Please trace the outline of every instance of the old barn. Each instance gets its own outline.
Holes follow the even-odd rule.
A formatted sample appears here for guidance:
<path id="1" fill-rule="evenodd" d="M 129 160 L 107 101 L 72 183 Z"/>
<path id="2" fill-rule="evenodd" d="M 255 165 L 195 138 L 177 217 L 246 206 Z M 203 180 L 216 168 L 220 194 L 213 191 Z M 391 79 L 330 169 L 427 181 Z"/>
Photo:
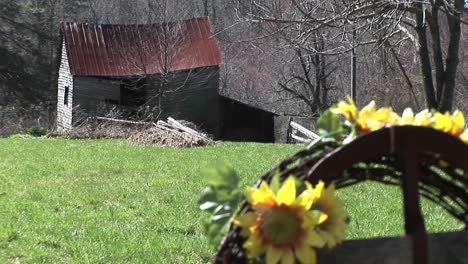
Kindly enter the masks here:
<path id="1" fill-rule="evenodd" d="M 222 62 L 218 41 L 213 34 L 209 18 L 204 17 L 163 24 L 114 25 L 79 24 L 75 23 L 62 23 L 63 42 L 58 81 L 57 130 L 62 131 L 69 130 L 90 115 L 98 115 L 109 109 L 116 109 L 131 116 L 151 112 L 160 118 L 164 118 L 168 116 L 192 122 L 217 138 L 222 139 L 273 142 L 274 114 L 249 106 L 219 95 L 219 66 Z"/>

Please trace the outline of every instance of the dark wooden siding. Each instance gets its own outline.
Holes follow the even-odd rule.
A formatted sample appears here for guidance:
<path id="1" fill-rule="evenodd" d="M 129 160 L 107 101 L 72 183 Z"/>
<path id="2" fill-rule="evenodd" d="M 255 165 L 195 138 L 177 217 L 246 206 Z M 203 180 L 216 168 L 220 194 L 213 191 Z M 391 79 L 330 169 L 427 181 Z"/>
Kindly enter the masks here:
<path id="1" fill-rule="evenodd" d="M 73 105 L 73 124 L 74 126 L 84 121 L 89 115 L 96 114 L 100 115 L 106 109 L 105 104 L 110 101 L 119 103 L 120 95 L 120 81 L 97 77 L 74 77 Z"/>
<path id="2" fill-rule="evenodd" d="M 218 105 L 217 101 L 219 81 L 219 66 L 211 66 L 213 67 L 199 68 L 170 74 L 167 78 L 168 82 L 165 90 L 168 91 L 164 96 L 161 104 L 162 108 L 162 119 L 170 116 L 176 119 L 183 119 L 195 123 L 203 130 L 213 135 L 218 136 Z M 155 96 L 155 92 L 160 83 L 161 79 L 156 77 L 152 85 L 148 85 L 148 100 Z"/>
<path id="3" fill-rule="evenodd" d="M 221 124 L 220 138 L 224 140 L 237 141 L 269 142 L 274 142 L 275 139 L 274 134 L 274 120 L 275 114 L 261 109 L 256 108 L 225 97 L 220 96 Z"/>
<path id="4" fill-rule="evenodd" d="M 162 113 L 159 117 L 161 119 L 171 117 L 178 119 L 186 120 L 194 123 L 203 130 L 215 136 L 218 136 L 218 118 L 219 114 L 217 101 L 219 80 L 219 66 L 210 66 L 212 67 L 200 68 L 172 73 L 168 74 L 167 81 L 164 90 L 167 91 L 162 99 L 161 105 Z M 126 104 L 126 99 L 121 97 L 126 94 L 122 87 L 126 82 L 135 83 L 135 79 L 142 81 L 145 92 L 140 94 L 147 96 L 141 100 L 141 104 L 146 103 L 151 107 L 158 110 L 156 97 L 158 87 L 160 87 L 161 79 L 161 75 L 153 75 L 153 76 L 113 78 L 93 77 L 75 77 L 74 106 L 78 107 L 74 113 L 74 121 L 78 122 L 88 115 L 97 112 L 101 104 L 112 102 L 113 104 L 120 105 L 124 104 L 128 107 L 136 107 L 139 105 L 134 105 Z"/>

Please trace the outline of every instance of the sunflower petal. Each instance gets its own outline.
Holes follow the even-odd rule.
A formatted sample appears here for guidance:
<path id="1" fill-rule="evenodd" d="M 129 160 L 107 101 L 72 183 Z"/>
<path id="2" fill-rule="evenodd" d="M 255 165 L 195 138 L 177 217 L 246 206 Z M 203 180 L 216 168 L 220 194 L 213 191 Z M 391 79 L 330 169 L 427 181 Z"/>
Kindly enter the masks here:
<path id="1" fill-rule="evenodd" d="M 251 259 L 254 258 L 255 258 L 263 254 L 265 250 L 264 249 L 262 246 L 261 242 L 258 238 L 254 236 L 250 236 L 249 238 L 243 245 L 247 252 L 247 257 Z"/>
<path id="2" fill-rule="evenodd" d="M 257 216 L 254 212 L 250 212 L 237 217 L 233 220 L 234 224 L 238 226 L 242 227 L 241 233 L 242 234 L 240 235 L 245 237 L 251 234 L 257 224 Z"/>
<path id="3" fill-rule="evenodd" d="M 306 245 L 302 245 L 300 246 L 295 248 L 295 254 L 301 263 L 306 264 L 316 264 L 316 253 L 313 249 Z"/>
<path id="4" fill-rule="evenodd" d="M 266 264 L 275 264 L 279 262 L 282 256 L 282 252 L 283 253 L 281 250 L 277 249 L 270 245 L 267 249 L 266 254 Z"/>
<path id="5" fill-rule="evenodd" d="M 247 188 L 246 197 L 247 201 L 255 208 L 258 204 L 267 203 L 271 204 L 270 203 L 274 202 L 274 195 L 267 183 L 263 181 L 259 189 L 250 187 Z"/>
<path id="6" fill-rule="evenodd" d="M 311 207 L 313 203 L 315 197 L 312 191 L 308 189 L 307 189 L 301 193 L 296 199 L 293 203 L 292 205 L 303 210 L 309 210 Z"/>
<path id="7" fill-rule="evenodd" d="M 318 218 L 317 223 L 320 224 L 324 222 L 328 219 L 328 215 L 324 214 L 326 213 L 320 212 L 320 214 Z"/>
<path id="8" fill-rule="evenodd" d="M 250 187 L 247 187 L 246 194 L 246 198 L 248 202 L 252 205 L 254 205 L 258 203 L 262 198 L 261 192 L 258 189 Z"/>
<path id="9" fill-rule="evenodd" d="M 461 133 L 460 137 L 462 141 L 463 141 L 468 144 L 468 129 L 465 129 L 463 133 Z"/>
<path id="10" fill-rule="evenodd" d="M 359 113 L 359 119 L 367 119 L 371 117 L 375 113 L 376 109 L 376 105 L 375 101 L 371 101 L 369 104 L 362 108 L 360 112 Z"/>
<path id="11" fill-rule="evenodd" d="M 444 132 L 448 132 L 451 130 L 452 124 L 451 118 L 449 114 L 447 113 L 444 114 L 437 112 L 434 115 L 434 119 L 433 126 L 435 129 L 440 130 Z"/>
<path id="12" fill-rule="evenodd" d="M 328 232 L 321 230 L 319 232 L 319 236 L 325 241 L 325 245 L 329 248 L 331 248 L 335 247 L 337 243 L 334 236 Z"/>
<path id="13" fill-rule="evenodd" d="M 308 182 L 306 182 L 306 185 L 307 189 L 312 190 L 312 191 L 314 198 L 315 199 L 319 198 L 321 195 L 325 185 L 323 181 L 319 181 L 319 183 L 313 188 L 311 184 Z"/>
<path id="14" fill-rule="evenodd" d="M 465 125 L 465 120 L 464 116 L 462 112 L 458 110 L 456 110 L 452 115 L 452 119 L 453 125 L 452 130 L 452 134 L 456 135 L 460 134 Z"/>
<path id="15" fill-rule="evenodd" d="M 325 245 L 325 241 L 315 230 L 311 229 L 310 228 L 307 232 L 307 236 L 306 241 L 307 244 L 316 248 L 321 248 Z"/>
<path id="16" fill-rule="evenodd" d="M 348 95 L 347 98 L 348 103 L 353 106 L 355 107 L 355 103 L 351 96 Z"/>
<path id="17" fill-rule="evenodd" d="M 391 124 L 394 120 L 393 119 L 393 112 L 392 108 L 388 107 L 378 109 L 373 115 L 372 118 L 378 121 Z"/>
<path id="18" fill-rule="evenodd" d="M 283 184 L 279 191 L 278 192 L 277 198 L 276 200 L 279 205 L 283 204 L 287 205 L 291 205 L 294 201 L 296 197 L 296 190 L 295 181 L 294 179 L 291 175 Z"/>
<path id="19" fill-rule="evenodd" d="M 315 226 L 323 222 L 327 219 L 328 216 L 322 212 L 317 210 L 313 210 L 311 211 L 307 211 L 303 216 L 303 224 L 304 228 L 308 228 L 312 226 Z"/>
<path id="20" fill-rule="evenodd" d="M 428 109 L 426 109 L 416 114 L 416 115 L 414 119 L 414 123 L 413 124 L 417 126 L 428 126 L 430 123 L 431 115 Z"/>
<path id="21" fill-rule="evenodd" d="M 273 193 L 268 184 L 269 183 L 267 183 L 264 181 L 262 181 L 262 182 L 259 189 L 261 191 L 268 194 L 269 195 L 273 195 Z"/>
<path id="22" fill-rule="evenodd" d="M 281 260 L 281 264 L 294 264 L 295 260 L 294 255 L 291 249 L 289 249 L 284 252 L 282 257 Z"/>
<path id="23" fill-rule="evenodd" d="M 362 121 L 360 126 L 361 130 L 366 131 L 375 131 L 380 129 L 384 127 L 385 125 L 385 123 L 380 121 L 369 118 L 369 119 L 364 120 Z"/>
<path id="24" fill-rule="evenodd" d="M 411 108 L 407 108 L 403 111 L 401 119 L 400 124 L 405 125 L 413 124 L 414 120 L 414 114 Z"/>
<path id="25" fill-rule="evenodd" d="M 357 117 L 357 109 L 354 102 L 350 97 L 347 98 L 348 102 L 349 103 L 347 103 L 343 101 L 339 102 L 336 108 L 335 108 L 331 111 L 337 114 L 342 114 L 347 120 L 351 121 L 355 121 Z"/>
<path id="26" fill-rule="evenodd" d="M 252 212 L 248 212 L 248 213 L 242 215 L 234 219 L 234 223 L 235 225 L 249 227 L 255 225 L 257 216 L 256 214 Z"/>
<path id="27" fill-rule="evenodd" d="M 461 111 L 457 110 L 455 110 L 452 116 L 453 120 L 455 125 L 459 127 L 464 127 L 465 123 L 465 119 L 463 113 Z"/>

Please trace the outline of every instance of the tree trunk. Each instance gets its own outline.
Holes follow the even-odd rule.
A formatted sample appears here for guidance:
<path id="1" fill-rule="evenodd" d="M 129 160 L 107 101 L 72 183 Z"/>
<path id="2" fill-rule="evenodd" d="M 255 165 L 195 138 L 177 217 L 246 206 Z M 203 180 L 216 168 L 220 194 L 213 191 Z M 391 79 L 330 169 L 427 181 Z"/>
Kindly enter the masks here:
<path id="1" fill-rule="evenodd" d="M 455 81 L 458 63 L 459 63 L 459 49 L 461 30 L 461 15 L 463 11 L 465 2 L 462 0 L 455 0 L 455 9 L 456 11 L 452 14 L 447 15 L 449 23 L 450 31 L 450 37 L 447 54 L 446 63 L 445 85 L 441 93 L 441 97 L 439 100 L 438 109 L 443 112 L 452 110 L 453 97 L 455 88 Z"/>
<path id="2" fill-rule="evenodd" d="M 440 0 L 438 0 L 433 4 L 432 13 L 428 20 L 430 31 L 432 38 L 432 43 L 434 66 L 436 74 L 436 100 L 438 101 L 440 100 L 445 81 L 445 71 L 444 67 L 442 50 L 441 45 L 441 41 L 439 15 L 439 6 L 442 4 Z"/>
<path id="3" fill-rule="evenodd" d="M 351 97 L 355 103 L 356 101 L 356 92 L 357 94 L 356 81 L 357 76 L 356 69 L 357 65 L 356 52 L 356 48 L 354 43 L 356 36 L 356 30 L 354 26 L 353 27 L 352 33 L 353 41 L 353 46 L 351 52 Z"/>
<path id="4" fill-rule="evenodd" d="M 416 15 L 416 22 L 417 24 L 416 29 L 418 37 L 419 52 L 421 71 L 423 77 L 423 81 L 426 97 L 426 104 L 428 108 L 437 108 L 437 102 L 435 96 L 433 81 L 432 76 L 431 62 L 429 56 L 429 52 L 427 44 L 427 40 L 426 27 L 424 19 L 424 13 L 423 4 L 419 2 L 418 6 L 419 10 Z"/>

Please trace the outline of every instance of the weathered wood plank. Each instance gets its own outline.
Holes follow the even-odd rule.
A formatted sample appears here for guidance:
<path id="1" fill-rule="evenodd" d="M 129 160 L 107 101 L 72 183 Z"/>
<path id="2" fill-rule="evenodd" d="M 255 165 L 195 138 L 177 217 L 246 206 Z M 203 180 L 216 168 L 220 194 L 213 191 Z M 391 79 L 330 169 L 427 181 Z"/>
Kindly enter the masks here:
<path id="1" fill-rule="evenodd" d="M 407 236 L 403 237 L 380 238 L 361 240 L 349 240 L 338 246 L 332 250 L 320 250 L 318 253 L 318 263 L 323 264 L 341 264 L 345 263 L 350 264 L 412 264 L 412 243 L 410 237 Z M 429 236 L 429 244 L 430 264 L 464 264 L 468 263 L 468 231 L 431 234 Z"/>
<path id="2" fill-rule="evenodd" d="M 303 143 L 306 143 L 311 141 L 311 139 L 307 139 L 300 137 L 295 134 L 293 134 L 290 136 L 294 139 Z"/>
<path id="3" fill-rule="evenodd" d="M 211 139 L 206 137 L 202 135 L 196 131 L 187 127 L 182 125 L 181 123 L 170 117 L 168 117 L 168 123 L 187 133 L 191 135 L 207 141 L 209 142 L 213 141 Z"/>
<path id="4" fill-rule="evenodd" d="M 139 125 L 154 125 L 154 123 L 152 122 L 134 121 L 125 120 L 112 118 L 98 117 L 95 118 L 99 120 L 110 121 L 120 123 L 130 124 Z"/>
<path id="5" fill-rule="evenodd" d="M 297 123 L 291 120 L 290 125 L 292 128 L 297 130 L 302 133 L 308 137 L 312 139 L 316 139 L 320 138 L 320 136 L 309 130 Z"/>

